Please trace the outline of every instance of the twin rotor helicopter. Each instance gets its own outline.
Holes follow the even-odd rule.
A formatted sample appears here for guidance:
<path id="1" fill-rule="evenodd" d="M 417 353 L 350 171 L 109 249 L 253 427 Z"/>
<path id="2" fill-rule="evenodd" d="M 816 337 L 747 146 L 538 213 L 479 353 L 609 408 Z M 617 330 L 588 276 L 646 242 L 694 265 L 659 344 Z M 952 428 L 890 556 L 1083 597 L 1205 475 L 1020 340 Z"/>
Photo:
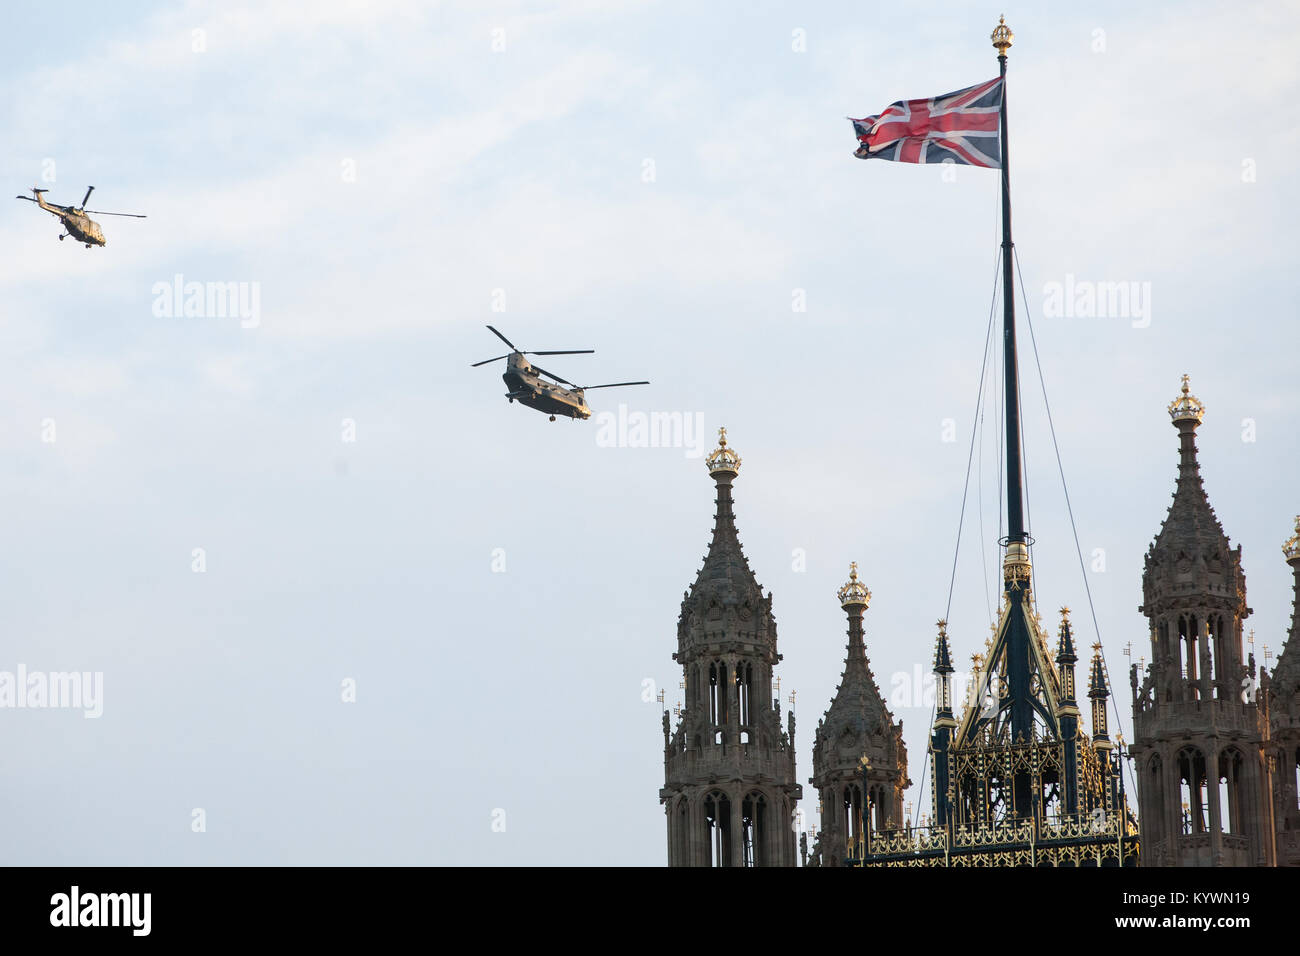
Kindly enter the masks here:
<path id="1" fill-rule="evenodd" d="M 90 218 L 89 214 L 118 216 L 136 218 L 147 218 L 142 214 L 131 214 L 89 210 L 84 207 L 95 187 L 89 186 L 80 206 L 65 206 L 47 202 L 43 195 L 47 190 L 36 187 L 32 188 L 33 198 L 20 195 L 14 198 L 33 202 L 43 209 L 59 218 L 66 232 L 58 235 L 60 241 L 70 236 L 89 248 L 96 245 L 102 247 L 106 245 L 106 239 L 99 224 Z"/>
<path id="2" fill-rule="evenodd" d="M 579 386 L 528 361 L 525 355 L 547 355 L 592 354 L 594 350 L 531 351 L 520 349 L 489 324 L 487 328 L 511 349 L 511 353 L 471 364 L 476 367 L 505 359 L 508 367 L 502 377 L 508 389 L 506 396 L 510 403 L 516 402 L 547 414 L 553 422 L 559 414 L 575 420 L 588 420 L 592 411 L 585 401 L 584 392 L 593 389 L 651 384 L 647 381 L 625 382 L 586 386 Z"/>

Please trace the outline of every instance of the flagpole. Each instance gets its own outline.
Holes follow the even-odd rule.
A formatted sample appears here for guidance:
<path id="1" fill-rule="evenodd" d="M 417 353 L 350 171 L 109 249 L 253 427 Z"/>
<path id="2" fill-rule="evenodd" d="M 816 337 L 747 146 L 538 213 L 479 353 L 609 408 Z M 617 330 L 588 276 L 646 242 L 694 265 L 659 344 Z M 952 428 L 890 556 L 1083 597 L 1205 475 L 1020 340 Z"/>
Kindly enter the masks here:
<path id="1" fill-rule="evenodd" d="M 1006 637 L 1006 679 L 1011 700 L 1010 727 L 1012 739 L 1031 740 L 1033 732 L 1033 713 L 1030 688 L 1030 636 L 1025 615 L 1030 611 L 1026 598 L 1029 581 L 1028 539 L 1024 527 L 1022 496 L 1022 469 L 1014 299 L 1013 250 L 1010 195 L 1006 76 L 1007 52 L 1015 37 L 1002 16 L 990 37 L 998 54 L 1003 89 L 1000 109 L 1003 231 L 1004 368 L 1008 525 L 1004 563 L 1004 585 L 1010 605 L 1020 605 L 1022 612 L 1009 615 Z M 1033 795 L 1029 773 L 1018 772 L 1014 775 L 1013 804 L 1016 815 L 1023 819 L 1032 817 Z"/>
<path id="2" fill-rule="evenodd" d="M 993 46 L 997 49 L 1002 83 L 1002 95 L 1000 111 L 1002 192 L 1002 227 L 1004 322 L 1004 357 L 1007 461 L 1008 544 L 1025 543 L 1021 480 L 1022 475 L 1018 392 L 1018 371 L 1015 329 L 1012 232 L 1009 175 L 1006 74 L 1007 70 L 1007 51 L 1015 37 L 1002 17 L 991 36 Z"/>

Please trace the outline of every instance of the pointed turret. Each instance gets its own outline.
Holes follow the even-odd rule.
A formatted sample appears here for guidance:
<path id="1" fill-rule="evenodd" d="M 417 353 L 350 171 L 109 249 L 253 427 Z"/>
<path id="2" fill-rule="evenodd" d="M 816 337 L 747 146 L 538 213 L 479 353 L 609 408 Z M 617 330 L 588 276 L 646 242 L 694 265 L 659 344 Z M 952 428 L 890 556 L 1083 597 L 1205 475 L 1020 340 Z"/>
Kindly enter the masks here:
<path id="1" fill-rule="evenodd" d="M 1233 548 L 1210 503 L 1202 481 L 1195 437 L 1207 411 L 1183 375 L 1181 393 L 1167 406 L 1170 419 L 1179 436 L 1179 464 L 1172 504 L 1144 560 L 1142 613 L 1148 618 L 1152 661 L 1134 691 L 1134 735 L 1130 749 L 1138 782 L 1143 866 L 1271 866 L 1274 847 L 1263 826 L 1267 770 L 1263 759 L 1242 759 L 1241 754 L 1262 754 L 1267 728 L 1254 694 L 1254 673 L 1242 656 L 1243 620 L 1249 615 L 1240 546 Z M 1191 805 L 1191 831 L 1182 816 L 1180 792 Z"/>
<path id="2" fill-rule="evenodd" d="M 1276 836 L 1276 862 L 1278 866 L 1300 867 L 1300 797 L 1297 792 L 1300 781 L 1300 516 L 1296 516 L 1294 535 L 1283 544 L 1283 555 L 1294 572 L 1292 621 L 1285 642 L 1272 674 L 1260 680 L 1260 688 L 1266 702 L 1275 773 L 1273 779 L 1273 831 Z"/>
<path id="3" fill-rule="evenodd" d="M 1284 543 L 1282 548 L 1285 559 L 1293 570 L 1293 606 L 1291 622 L 1287 637 L 1271 677 L 1278 696 L 1289 696 L 1300 691 L 1300 515 L 1295 518 L 1295 534 Z"/>
<path id="4" fill-rule="evenodd" d="M 1060 684 L 1060 696 L 1056 709 L 1064 755 L 1063 792 L 1062 809 L 1067 814 L 1074 814 L 1078 812 L 1079 798 L 1077 782 L 1078 756 L 1078 723 L 1080 715 L 1076 700 L 1075 681 L 1075 665 L 1077 661 L 1069 618 L 1069 607 L 1062 607 L 1058 649 L 1056 659 Z"/>
<path id="5" fill-rule="evenodd" d="M 906 748 L 902 740 L 902 721 L 895 723 L 871 671 L 863 636 L 863 618 L 872 594 L 858 576 L 857 563 L 851 564 L 849 581 L 837 591 L 837 597 L 848 618 L 848 645 L 843 674 L 832 703 L 817 727 L 814 743 L 812 783 L 821 795 L 821 832 L 819 846 L 822 865 L 837 865 L 865 844 L 863 831 L 902 826 L 903 794 L 908 786 Z M 870 761 L 864 774 L 861 761 L 865 756 Z M 863 801 L 863 782 L 867 788 L 865 805 Z"/>
<path id="6" fill-rule="evenodd" d="M 951 677 L 954 672 L 946 629 L 947 621 L 942 619 L 937 622 L 938 633 L 936 639 L 933 672 L 936 677 L 936 715 L 932 728 L 930 747 L 934 777 L 933 798 L 934 822 L 937 827 L 945 826 L 949 819 L 951 797 L 948 753 L 952 743 L 953 735 L 958 725 L 954 715 L 951 688 Z"/>
<path id="7" fill-rule="evenodd" d="M 732 486 L 742 463 L 721 429 L 718 447 L 705 461 L 716 488 L 716 515 L 711 542 L 700 571 L 683 601 L 678 624 L 678 650 L 672 657 L 682 666 L 687 703 L 665 749 L 665 786 L 659 793 L 668 815 L 670 866 L 795 866 L 797 861 L 794 833 L 789 824 L 801 793 L 795 773 L 794 724 L 792 713 L 787 730 L 781 728 L 780 702 L 772 696 L 773 668 L 780 661 L 770 594 L 763 593 L 742 550 L 734 519 Z"/>
<path id="8" fill-rule="evenodd" d="M 1110 690 L 1106 679 L 1101 652 L 1101 643 L 1094 643 L 1089 686 L 1089 696 L 1092 707 L 1092 735 L 1094 748 L 1100 751 L 1113 749 L 1109 738 L 1106 708 L 1110 694 Z"/>

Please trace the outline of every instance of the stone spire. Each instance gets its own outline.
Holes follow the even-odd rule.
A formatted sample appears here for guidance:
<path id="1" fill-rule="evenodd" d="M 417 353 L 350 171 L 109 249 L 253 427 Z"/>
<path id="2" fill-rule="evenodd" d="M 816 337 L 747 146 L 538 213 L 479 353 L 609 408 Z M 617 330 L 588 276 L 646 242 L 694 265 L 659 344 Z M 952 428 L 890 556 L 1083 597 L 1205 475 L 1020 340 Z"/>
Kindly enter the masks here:
<path id="1" fill-rule="evenodd" d="M 1205 416 L 1205 406 L 1192 393 L 1185 375 L 1180 393 L 1167 408 L 1179 438 L 1179 467 L 1173 502 L 1144 560 L 1142 612 L 1148 619 L 1152 659 L 1144 675 L 1133 674 L 1134 736 L 1130 750 L 1138 783 L 1143 866 L 1270 866 L 1274 858 L 1271 821 L 1267 821 L 1268 763 L 1262 758 L 1268 729 L 1254 694 L 1254 667 L 1242 659 L 1243 620 L 1249 615 L 1240 546 L 1234 549 L 1211 507 L 1200 474 L 1195 435 Z M 1189 794 L 1190 825 L 1184 820 L 1181 794 Z"/>
<path id="2" fill-rule="evenodd" d="M 872 673 L 865 648 L 862 622 L 872 594 L 860 579 L 855 561 L 847 583 L 836 592 L 848 622 L 848 644 L 843 674 L 835 696 L 815 732 L 812 783 L 821 797 L 821 832 L 815 855 L 819 865 L 838 866 L 862 844 L 862 828 L 902 827 L 903 794 L 910 782 L 907 778 L 907 758 L 902 736 L 902 722 L 895 723 Z M 865 779 L 867 790 L 864 804 L 862 786 Z M 868 760 L 864 774 L 862 759 Z"/>
<path id="3" fill-rule="evenodd" d="M 1272 682 L 1279 696 L 1288 696 L 1300 690 L 1300 515 L 1295 518 L 1295 534 L 1283 544 L 1283 553 L 1294 574 L 1293 593 L 1293 612 L 1287 638 L 1272 674 Z"/>
<path id="4" fill-rule="evenodd" d="M 1169 512 L 1156 538 L 1154 551 L 1167 550 L 1183 547 L 1227 547 L 1228 539 L 1209 501 L 1202 482 L 1194 434 L 1204 418 L 1206 407 L 1190 392 L 1189 377 L 1183 374 L 1181 393 L 1170 403 L 1168 410 L 1174 427 L 1178 430 L 1180 445 L 1178 478 Z"/>
<path id="5" fill-rule="evenodd" d="M 668 818 L 669 865 L 676 866 L 794 866 L 797 862 L 795 838 L 791 823 L 802 790 L 796 782 L 793 714 L 786 730 L 781 727 L 780 701 L 773 698 L 773 668 L 779 661 L 771 594 L 764 594 L 746 560 L 735 525 L 732 490 L 742 460 L 727 444 L 724 428 L 717 448 L 705 461 L 716 488 L 715 522 L 710 546 L 692 587 L 682 601 L 675 660 L 683 669 L 686 704 L 665 746 L 665 785 L 659 793 Z"/>

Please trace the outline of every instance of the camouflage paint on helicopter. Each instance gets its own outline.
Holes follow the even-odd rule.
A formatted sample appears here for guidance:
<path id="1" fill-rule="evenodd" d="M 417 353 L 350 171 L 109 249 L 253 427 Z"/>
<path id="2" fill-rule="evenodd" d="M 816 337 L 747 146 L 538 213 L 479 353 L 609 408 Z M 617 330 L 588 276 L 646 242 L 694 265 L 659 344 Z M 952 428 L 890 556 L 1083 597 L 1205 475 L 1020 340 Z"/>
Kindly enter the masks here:
<path id="1" fill-rule="evenodd" d="M 99 224 L 89 218 L 88 213 L 137 218 L 147 218 L 142 214 L 128 214 L 89 210 L 85 210 L 85 204 L 96 187 L 90 185 L 80 206 L 63 206 L 45 201 L 42 194 L 49 190 L 33 187 L 34 198 L 20 195 L 15 198 L 35 202 L 39 207 L 59 218 L 66 232 L 57 237 L 61 240 L 69 236 L 82 243 L 88 248 L 97 245 L 102 247 L 106 245 L 106 239 Z"/>
<path id="2" fill-rule="evenodd" d="M 508 388 L 506 396 L 511 403 L 517 401 L 526 406 L 547 413 L 553 422 L 559 414 L 577 420 L 588 420 L 592 409 L 586 404 L 584 393 L 590 389 L 650 384 L 646 381 L 615 383 L 592 386 L 577 386 L 565 379 L 529 362 L 524 356 L 535 355 L 591 354 L 594 350 L 531 351 L 520 350 L 495 328 L 489 325 L 488 329 L 512 349 L 509 354 L 471 364 L 475 367 L 503 359 L 507 359 L 507 370 L 502 377 Z M 555 380 L 550 382 L 544 380 L 543 376 Z"/>

